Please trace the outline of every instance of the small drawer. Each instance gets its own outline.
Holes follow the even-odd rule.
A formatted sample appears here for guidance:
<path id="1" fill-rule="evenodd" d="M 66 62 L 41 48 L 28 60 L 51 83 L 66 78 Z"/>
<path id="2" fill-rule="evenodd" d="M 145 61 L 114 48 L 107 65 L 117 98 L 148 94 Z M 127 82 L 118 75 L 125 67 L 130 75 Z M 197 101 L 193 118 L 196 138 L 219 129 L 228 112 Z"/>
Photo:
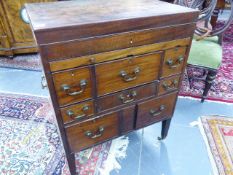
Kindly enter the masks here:
<path id="1" fill-rule="evenodd" d="M 119 136 L 119 120 L 118 113 L 112 113 L 104 116 L 101 116 L 97 118 L 84 122 L 71 126 L 67 128 L 66 129 L 67 136 L 70 146 L 72 152 L 77 152 L 84 149 L 107 140 L 114 137 Z"/>
<path id="2" fill-rule="evenodd" d="M 164 62 L 163 61 L 162 77 L 166 77 L 177 74 L 181 73 L 185 62 L 186 62 L 186 47 L 179 47 L 171 49 L 165 51 Z"/>
<path id="3" fill-rule="evenodd" d="M 167 78 L 160 81 L 159 88 L 159 92 L 158 94 L 160 95 L 172 92 L 173 91 L 179 90 L 178 89 L 180 81 L 180 76 L 172 76 L 174 77 Z"/>
<path id="4" fill-rule="evenodd" d="M 90 70 L 87 66 L 86 68 L 75 69 L 67 71 L 56 73 L 53 74 L 53 79 L 58 100 L 60 106 L 62 106 L 70 104 L 88 99 L 92 97 L 91 93 L 91 89 L 92 85 L 91 86 Z"/>
<path id="5" fill-rule="evenodd" d="M 124 105 L 136 102 L 136 101 L 147 97 L 154 96 L 156 95 L 157 91 L 157 82 L 153 82 L 155 83 L 152 83 L 134 88 L 122 91 L 122 92 L 117 93 L 113 94 L 98 98 L 97 103 L 98 108 L 97 106 L 98 111 L 103 111 L 111 108 L 118 107 L 122 105 Z"/>
<path id="6" fill-rule="evenodd" d="M 177 95 L 177 91 L 176 93 L 171 94 L 157 98 L 152 99 L 148 101 L 140 103 L 138 105 L 137 117 L 136 126 L 137 129 L 140 128 L 147 126 L 156 122 L 162 121 L 163 120 L 172 116 L 175 103 Z"/>
<path id="7" fill-rule="evenodd" d="M 61 109 L 61 115 L 62 113 L 63 122 L 66 124 L 75 121 L 82 121 L 86 119 L 94 113 L 94 108 L 93 101 L 88 101 L 81 103 L 64 108 Z"/>
<path id="8" fill-rule="evenodd" d="M 156 52 L 158 53 L 154 53 L 141 56 L 133 57 L 133 56 L 128 58 L 122 59 L 115 61 L 111 61 L 106 63 L 98 64 L 96 67 L 97 89 L 97 95 L 99 96 L 107 94 L 129 88 L 138 85 L 151 82 L 158 79 L 159 71 L 160 71 L 161 57 L 161 52 Z"/>

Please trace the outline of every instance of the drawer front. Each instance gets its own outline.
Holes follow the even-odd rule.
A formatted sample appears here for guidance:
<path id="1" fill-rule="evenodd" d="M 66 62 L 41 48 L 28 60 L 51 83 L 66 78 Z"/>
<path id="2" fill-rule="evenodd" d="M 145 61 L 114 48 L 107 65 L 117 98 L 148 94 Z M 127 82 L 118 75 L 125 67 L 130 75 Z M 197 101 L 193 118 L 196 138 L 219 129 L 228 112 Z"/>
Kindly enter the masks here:
<path id="1" fill-rule="evenodd" d="M 184 64 L 186 60 L 186 47 L 178 47 L 176 48 L 170 49 L 165 51 L 164 61 L 163 64 L 162 77 L 167 77 L 172 75 L 181 73 L 183 69 Z"/>
<path id="2" fill-rule="evenodd" d="M 180 46 L 188 46 L 190 43 L 191 38 L 183 38 L 185 39 L 181 39 L 164 42 L 149 44 L 151 45 L 145 45 L 136 47 L 128 48 L 120 50 L 116 50 L 108 52 L 99 53 L 97 54 L 79 57 L 62 60 L 50 62 L 50 68 L 52 72 L 62 70 L 74 68 L 80 66 L 91 64 L 104 62 L 127 57 L 129 55 L 140 55 L 148 53 L 150 53 L 161 50 L 164 50 Z"/>
<path id="3" fill-rule="evenodd" d="M 180 76 L 172 76 L 174 77 L 167 78 L 160 81 L 159 88 L 159 92 L 158 94 L 160 95 L 172 92 L 173 91 L 179 90 L 178 89 L 180 81 Z"/>
<path id="4" fill-rule="evenodd" d="M 76 102 L 91 98 L 92 97 L 91 92 L 91 87 L 92 87 L 90 75 L 90 70 L 87 66 L 86 68 L 75 69 L 58 73 L 54 73 L 53 75 L 53 79 L 58 100 L 60 106 L 62 106 Z"/>
<path id="5" fill-rule="evenodd" d="M 93 115 L 94 111 L 94 105 L 92 100 L 88 101 L 74 105 L 68 106 L 70 107 L 63 108 L 62 107 L 61 112 L 64 124 L 66 124 L 75 121 L 82 121 L 86 119 L 90 116 Z"/>
<path id="6" fill-rule="evenodd" d="M 157 98 L 152 99 L 148 101 L 144 102 L 138 104 L 137 118 L 136 125 L 136 129 L 141 128 L 162 120 L 172 116 L 173 111 L 177 95 L 177 91 L 176 93 L 171 94 Z"/>
<path id="7" fill-rule="evenodd" d="M 118 113 L 113 113 L 88 121 L 66 128 L 66 131 L 71 150 L 73 152 L 77 152 L 81 150 L 92 146 L 99 143 L 107 140 L 114 137 L 119 136 L 119 120 Z"/>
<path id="8" fill-rule="evenodd" d="M 97 106 L 98 110 L 98 111 L 102 111 L 119 106 L 128 104 L 133 103 L 138 100 L 148 97 L 153 96 L 155 96 L 157 92 L 157 82 L 155 82 L 149 84 L 126 90 L 123 91 L 118 93 L 113 94 L 98 98 Z"/>
<path id="9" fill-rule="evenodd" d="M 171 41 L 171 40 L 180 39 L 192 36 L 195 28 L 195 23 L 187 24 L 182 25 L 172 26 L 161 28 L 156 28 L 143 30 L 132 32 L 127 32 L 111 35 L 104 35 L 97 37 L 93 37 L 85 39 L 79 40 L 75 40 L 63 42 L 55 42 L 51 44 L 44 45 L 40 45 L 40 49 L 42 54 L 42 59 L 48 59 L 49 61 L 63 59 L 72 58 L 82 56 L 89 55 L 116 50 L 134 47 L 162 42 Z"/>
<path id="10" fill-rule="evenodd" d="M 103 63 L 96 66 L 97 91 L 97 95 L 99 96 L 113 92 L 136 86 L 142 84 L 151 82 L 158 79 L 160 69 L 161 61 L 161 53 L 152 53 L 154 54 L 143 55 L 145 56 L 132 57 L 115 61 L 112 61 L 107 63 Z"/>

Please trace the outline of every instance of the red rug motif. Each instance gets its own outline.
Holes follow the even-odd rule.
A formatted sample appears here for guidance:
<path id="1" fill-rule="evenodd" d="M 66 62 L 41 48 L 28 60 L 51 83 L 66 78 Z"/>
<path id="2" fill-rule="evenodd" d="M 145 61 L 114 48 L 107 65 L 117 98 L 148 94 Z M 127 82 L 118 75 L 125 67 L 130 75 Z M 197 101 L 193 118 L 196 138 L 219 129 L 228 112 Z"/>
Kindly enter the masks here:
<path id="1" fill-rule="evenodd" d="M 55 122 L 52 108 L 47 98 L 21 95 L 0 93 L 0 174 L 14 175 L 37 174 L 70 175 L 68 168 L 64 152 Z M 109 159 L 109 150 L 113 144 L 115 148 L 121 141 L 120 139 L 106 142 L 87 150 L 76 154 L 76 167 L 80 175 L 98 175 L 101 168 L 104 169 L 104 161 Z M 123 145 L 125 150 L 127 145 Z"/>
<path id="2" fill-rule="evenodd" d="M 207 99 L 211 100 L 218 101 L 233 103 L 233 42 L 229 39 L 228 38 L 224 38 L 223 47 L 223 57 L 222 64 L 220 68 L 212 86 L 209 92 L 208 97 Z M 203 75 L 203 69 L 200 68 L 188 67 L 187 72 L 184 77 L 179 95 L 184 96 L 188 96 L 198 98 L 200 98 L 203 92 L 204 85 L 204 81 L 201 80 L 197 80 L 189 81 L 188 76 L 199 76 Z M 225 32 L 230 36 L 233 36 L 233 25 L 231 25 L 229 29 Z"/>

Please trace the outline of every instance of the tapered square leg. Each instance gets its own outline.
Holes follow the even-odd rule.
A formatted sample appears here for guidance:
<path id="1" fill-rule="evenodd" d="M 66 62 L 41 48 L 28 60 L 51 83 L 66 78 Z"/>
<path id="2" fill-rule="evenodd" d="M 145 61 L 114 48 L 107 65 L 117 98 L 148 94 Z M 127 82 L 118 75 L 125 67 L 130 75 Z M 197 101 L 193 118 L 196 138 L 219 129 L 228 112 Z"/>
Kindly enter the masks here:
<path id="1" fill-rule="evenodd" d="M 71 154 L 67 155 L 67 159 L 69 168 L 71 175 L 77 175 L 80 173 L 76 172 L 75 156 L 75 154 L 73 153 Z"/>
<path id="2" fill-rule="evenodd" d="M 162 140 L 166 138 L 167 136 L 170 125 L 171 119 L 167 119 L 167 120 L 162 121 L 162 128 L 161 133 L 161 137 L 158 137 L 159 140 Z"/>

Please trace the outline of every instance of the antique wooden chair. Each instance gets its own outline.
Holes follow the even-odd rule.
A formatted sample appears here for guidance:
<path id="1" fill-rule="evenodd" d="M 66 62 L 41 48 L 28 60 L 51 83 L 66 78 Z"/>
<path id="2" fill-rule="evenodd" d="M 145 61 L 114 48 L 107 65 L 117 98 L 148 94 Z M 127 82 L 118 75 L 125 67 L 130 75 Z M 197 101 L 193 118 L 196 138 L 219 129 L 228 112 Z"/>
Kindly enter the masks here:
<path id="1" fill-rule="evenodd" d="M 231 9 L 229 9 L 230 13 L 229 18 L 225 20 L 224 24 L 219 27 L 213 26 L 217 22 L 211 24 L 215 16 L 214 12 L 216 11 L 217 0 L 212 0 L 208 1 L 204 0 L 195 0 L 191 1 L 183 0 L 178 0 L 174 2 L 180 5 L 187 6 L 193 8 L 199 8 L 200 12 L 199 18 L 197 23 L 197 27 L 195 31 L 195 35 L 193 39 L 189 57 L 188 60 L 188 66 L 191 65 L 195 67 L 203 67 L 206 73 L 205 80 L 205 85 L 204 90 L 202 96 L 201 102 L 204 102 L 208 94 L 208 92 L 216 76 L 219 67 L 220 67 L 222 59 L 222 46 L 221 48 L 223 32 L 229 27 L 233 18 L 233 5 L 232 0 L 229 1 Z M 190 79 L 195 78 L 199 78 L 197 77 L 189 77 Z"/>

